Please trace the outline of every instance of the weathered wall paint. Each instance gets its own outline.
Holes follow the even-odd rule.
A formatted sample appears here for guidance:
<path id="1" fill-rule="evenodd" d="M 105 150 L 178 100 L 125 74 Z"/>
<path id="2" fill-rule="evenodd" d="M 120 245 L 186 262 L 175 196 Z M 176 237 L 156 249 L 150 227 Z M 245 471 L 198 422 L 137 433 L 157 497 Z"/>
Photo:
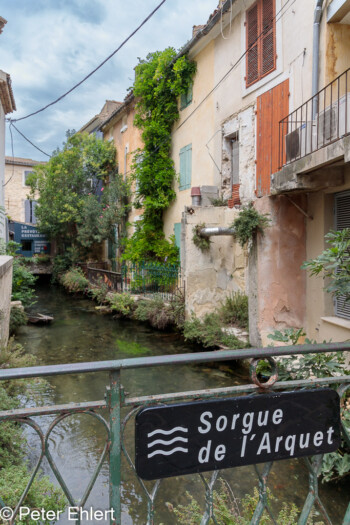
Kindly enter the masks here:
<path id="1" fill-rule="evenodd" d="M 327 84 L 332 81 L 347 69 L 349 68 L 350 40 L 350 25 L 335 23 L 328 23 L 326 31 L 326 59 L 325 82 Z"/>
<path id="2" fill-rule="evenodd" d="M 281 329 L 289 327 L 300 327 L 305 325 L 306 275 L 300 268 L 306 256 L 306 232 L 305 217 L 284 195 L 274 198 L 266 197 L 256 200 L 255 207 L 261 213 L 268 213 L 272 222 L 265 230 L 264 235 L 259 234 L 257 240 L 257 281 L 258 285 L 257 296 L 257 325 L 262 345 L 267 345 L 269 341 L 266 336 L 275 329 Z M 306 196 L 291 196 L 292 200 L 302 208 L 306 210 L 307 202 Z M 259 344 L 259 341 L 250 341 L 254 344 Z"/>
<path id="3" fill-rule="evenodd" d="M 6 213 L 10 216 L 11 220 L 18 222 L 25 222 L 25 206 L 24 201 L 27 199 L 30 192 L 30 187 L 24 184 L 24 171 L 33 171 L 35 165 L 39 163 L 30 159 L 16 159 L 22 162 L 19 164 L 13 163 L 11 157 L 9 157 L 5 164 L 5 207 Z M 34 198 L 38 198 L 38 193 L 36 193 Z M 27 160 L 27 164 L 24 163 Z"/>
<path id="4" fill-rule="evenodd" d="M 216 236 L 210 238 L 211 244 L 209 250 L 203 252 L 195 246 L 192 240 L 193 236 L 193 228 L 197 225 L 203 223 L 208 227 L 222 226 L 229 227 L 237 215 L 237 210 L 224 207 L 194 207 L 194 214 L 184 214 L 182 225 L 183 232 L 181 250 L 183 274 L 185 281 L 186 305 L 186 312 L 189 316 L 193 311 L 197 316 L 202 317 L 207 313 L 213 312 L 230 293 L 239 290 L 245 292 L 245 269 L 247 262 L 247 254 L 231 236 Z"/>

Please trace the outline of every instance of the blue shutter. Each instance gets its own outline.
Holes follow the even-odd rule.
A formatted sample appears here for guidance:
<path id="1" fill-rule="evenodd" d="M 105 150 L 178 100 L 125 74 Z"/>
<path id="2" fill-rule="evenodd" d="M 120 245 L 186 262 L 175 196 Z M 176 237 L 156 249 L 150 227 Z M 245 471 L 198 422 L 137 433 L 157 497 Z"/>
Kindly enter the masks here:
<path id="1" fill-rule="evenodd" d="M 26 223 L 30 223 L 31 215 L 31 211 L 30 200 L 25 200 L 24 202 L 25 220 Z"/>
<path id="2" fill-rule="evenodd" d="M 187 189 L 191 187 L 192 160 L 192 144 L 191 144 L 181 148 L 180 153 L 180 190 Z"/>
<path id="3" fill-rule="evenodd" d="M 181 241 L 181 223 L 176 223 L 175 222 L 174 227 L 175 243 L 178 248 L 180 249 Z"/>
<path id="4" fill-rule="evenodd" d="M 37 202 L 35 201 L 33 201 L 31 202 L 32 208 L 31 212 L 32 210 L 31 216 L 32 214 L 31 220 L 32 224 L 37 224 L 37 220 L 35 212 L 35 209 L 37 205 Z"/>

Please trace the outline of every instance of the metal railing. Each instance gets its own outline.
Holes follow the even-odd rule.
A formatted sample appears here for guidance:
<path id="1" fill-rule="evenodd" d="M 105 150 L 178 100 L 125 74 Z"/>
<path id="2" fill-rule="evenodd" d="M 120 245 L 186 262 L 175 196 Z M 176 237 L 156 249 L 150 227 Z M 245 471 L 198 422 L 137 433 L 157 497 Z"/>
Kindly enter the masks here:
<path id="1" fill-rule="evenodd" d="M 123 291 L 138 294 L 160 294 L 165 299 L 169 299 L 180 289 L 184 287 L 181 278 L 181 267 L 175 264 L 142 262 L 140 263 L 133 263 L 123 264 L 121 269 L 122 275 Z"/>
<path id="2" fill-rule="evenodd" d="M 109 371 L 110 380 L 104 400 L 33 408 L 10 410 L 0 412 L 0 421 L 14 421 L 31 427 L 39 436 L 42 447 L 41 454 L 27 486 L 15 507 L 14 518 L 7 523 L 12 525 L 26 497 L 35 477 L 39 475 L 39 468 L 46 457 L 53 472 L 67 499 L 69 505 L 83 508 L 98 476 L 105 458 L 109 457 L 109 499 L 111 514 L 110 525 L 118 525 L 122 524 L 121 511 L 122 476 L 121 457 L 123 453 L 137 478 L 134 460 L 127 449 L 124 437 L 129 430 L 129 425 L 141 408 L 150 406 L 170 404 L 181 401 L 218 399 L 241 394 L 259 395 L 263 391 L 305 389 L 332 385 L 338 389 L 338 393 L 341 397 L 350 386 L 350 376 L 326 377 L 294 381 L 279 381 L 277 372 L 264 386 L 256 378 L 256 369 L 252 369 L 251 378 L 256 383 L 230 387 L 136 397 L 132 397 L 124 391 L 121 381 L 121 375 L 132 369 L 227 361 L 254 358 L 254 367 L 259 359 L 303 354 L 345 351 L 350 349 L 349 343 L 305 345 L 289 347 L 233 350 L 164 356 L 147 357 L 109 361 L 71 364 L 0 370 L 0 380 L 54 376 L 66 374 L 80 374 Z M 54 427 L 63 420 L 77 413 L 85 414 L 98 420 L 106 431 L 106 442 L 99 461 L 83 496 L 79 501 L 75 501 L 60 472 L 50 452 L 49 439 Z M 333 524 L 323 505 L 318 492 L 318 479 L 322 461 L 322 455 L 311 458 L 304 458 L 309 472 L 309 488 L 299 520 L 299 525 L 305 525 L 314 506 L 328 525 Z M 258 524 L 265 510 L 274 519 L 267 500 L 268 479 L 273 462 L 263 464 L 261 471 L 256 466 L 259 482 L 259 499 L 250 523 Z M 217 523 L 213 498 L 219 471 L 213 471 L 209 482 L 200 474 L 205 489 L 205 504 L 201 524 Z M 156 481 L 150 490 L 142 479 L 138 478 L 147 502 L 147 515 L 142 522 L 153 525 L 156 512 L 156 500 L 161 480 Z M 45 432 L 34 417 L 54 414 L 55 418 Z M 344 517 L 343 525 L 350 524 L 350 503 Z M 350 435 L 342 424 L 344 438 L 350 447 Z M 126 417 L 122 418 L 122 409 L 129 409 Z M 0 508 L 6 505 L 0 493 Z M 108 415 L 100 415 L 104 410 L 108 410 Z M 81 523 L 77 517 L 75 524 Z"/>
<path id="3" fill-rule="evenodd" d="M 109 291 L 122 292 L 122 277 L 121 273 L 102 269 L 94 268 L 88 266 L 86 272 L 87 279 L 93 284 L 97 286 L 102 284 L 107 286 Z"/>
<path id="4" fill-rule="evenodd" d="M 304 157 L 338 140 L 343 136 L 350 133 L 350 69 L 348 69 L 298 108 L 279 122 L 279 163 L 280 169 L 284 166 Z"/>

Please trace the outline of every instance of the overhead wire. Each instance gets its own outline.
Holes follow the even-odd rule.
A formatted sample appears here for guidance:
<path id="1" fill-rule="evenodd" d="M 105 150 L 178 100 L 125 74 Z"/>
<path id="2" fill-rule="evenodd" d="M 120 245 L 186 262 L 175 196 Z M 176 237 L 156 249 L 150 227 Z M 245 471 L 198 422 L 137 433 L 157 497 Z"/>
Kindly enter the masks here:
<path id="1" fill-rule="evenodd" d="M 29 139 L 14 125 L 13 121 L 10 122 L 10 127 L 12 126 L 23 138 L 35 148 L 42 153 L 48 157 L 51 158 L 51 155 L 47 154 L 47 153 L 37 146 Z"/>
<path id="2" fill-rule="evenodd" d="M 28 118 L 38 114 L 42 112 L 48 108 L 56 104 L 81 85 L 97 71 L 108 61 L 129 41 L 147 22 L 160 8 L 167 0 L 162 0 L 156 7 L 139 25 L 116 49 L 86 76 L 82 80 L 76 84 L 62 95 L 50 103 L 43 107 L 23 117 L 16 119 L 7 119 L 12 122 L 17 122 Z"/>
<path id="3" fill-rule="evenodd" d="M 3 184 L 3 188 L 4 187 L 11 181 L 14 176 L 14 148 L 13 137 L 11 128 L 11 124 L 9 127 L 9 128 L 11 140 L 11 144 L 12 160 L 12 173 L 8 181 L 7 181 Z"/>

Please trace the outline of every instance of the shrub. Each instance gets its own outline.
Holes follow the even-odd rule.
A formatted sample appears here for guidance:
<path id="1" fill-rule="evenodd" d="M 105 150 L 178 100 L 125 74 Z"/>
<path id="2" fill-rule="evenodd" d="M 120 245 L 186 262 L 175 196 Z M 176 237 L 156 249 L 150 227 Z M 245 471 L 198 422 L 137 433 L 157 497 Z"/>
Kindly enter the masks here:
<path id="1" fill-rule="evenodd" d="M 199 344 L 205 347 L 217 347 L 222 345 L 234 349 L 243 348 L 248 346 L 233 335 L 226 334 L 222 330 L 222 323 L 219 314 L 206 314 L 202 321 L 192 314 L 191 318 L 184 323 L 184 336 L 186 340 Z"/>
<path id="2" fill-rule="evenodd" d="M 108 302 L 112 310 L 124 316 L 128 316 L 132 314 L 135 308 L 135 301 L 133 297 L 128 293 L 117 293 L 113 294 L 108 294 Z"/>
<path id="3" fill-rule="evenodd" d="M 76 267 L 69 270 L 61 277 L 60 281 L 63 286 L 70 292 L 74 293 L 81 292 L 85 292 L 89 286 L 89 282 L 84 275 L 82 270 Z"/>
<path id="4" fill-rule="evenodd" d="M 15 333 L 20 326 L 23 326 L 27 324 L 28 318 L 23 308 L 16 307 L 12 307 L 10 313 L 10 333 L 11 335 Z"/>
<path id="5" fill-rule="evenodd" d="M 88 294 L 93 300 L 97 301 L 99 305 L 101 305 L 107 302 L 107 294 L 109 290 L 108 286 L 100 277 L 99 282 L 96 286 L 90 286 L 88 290 Z"/>
<path id="6" fill-rule="evenodd" d="M 53 258 L 52 278 L 52 282 L 60 282 L 60 279 L 63 274 L 69 269 L 71 265 L 71 261 L 69 256 L 65 255 L 58 255 Z"/>
<path id="7" fill-rule="evenodd" d="M 265 228 L 270 224 L 270 220 L 266 214 L 260 214 L 253 206 L 251 202 L 248 206 L 243 207 L 234 221 L 232 227 L 235 231 L 235 237 L 243 248 L 248 241 L 248 240 L 252 239 L 255 233 L 258 231 L 262 233 Z"/>
<path id="8" fill-rule="evenodd" d="M 245 329 L 248 329 L 249 318 L 248 311 L 248 296 L 241 292 L 237 291 L 226 297 L 220 309 L 220 315 L 222 319 L 225 324 L 233 324 Z"/>

